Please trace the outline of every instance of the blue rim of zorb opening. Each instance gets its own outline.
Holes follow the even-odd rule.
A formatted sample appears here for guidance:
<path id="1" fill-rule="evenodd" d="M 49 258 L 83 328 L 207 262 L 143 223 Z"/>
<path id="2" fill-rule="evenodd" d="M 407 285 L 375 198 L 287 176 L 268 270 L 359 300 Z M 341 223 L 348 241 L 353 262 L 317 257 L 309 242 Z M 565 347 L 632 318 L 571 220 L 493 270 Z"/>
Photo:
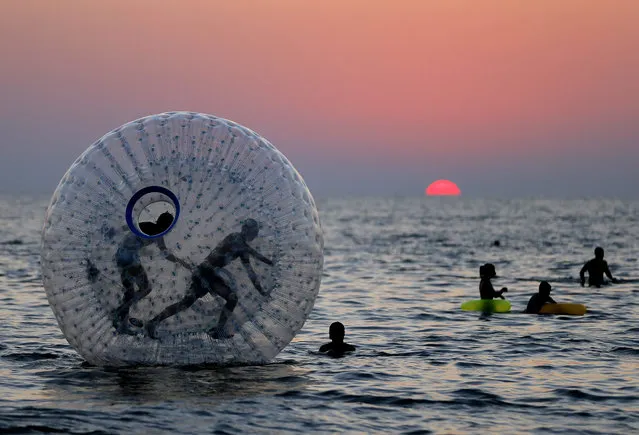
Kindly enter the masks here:
<path id="1" fill-rule="evenodd" d="M 161 186 L 149 186 L 139 190 L 132 196 L 127 205 L 126 210 L 126 221 L 129 228 L 135 235 L 142 238 L 151 239 L 161 237 L 168 233 L 175 225 L 178 219 L 180 212 L 180 205 L 177 197 L 173 192 L 166 188 Z M 136 203 L 143 197 L 150 193 L 159 193 L 165 195 L 171 200 L 175 209 L 175 215 L 173 221 L 169 227 L 161 233 L 154 235 L 148 235 L 139 230 L 134 221 L 133 212 Z"/>

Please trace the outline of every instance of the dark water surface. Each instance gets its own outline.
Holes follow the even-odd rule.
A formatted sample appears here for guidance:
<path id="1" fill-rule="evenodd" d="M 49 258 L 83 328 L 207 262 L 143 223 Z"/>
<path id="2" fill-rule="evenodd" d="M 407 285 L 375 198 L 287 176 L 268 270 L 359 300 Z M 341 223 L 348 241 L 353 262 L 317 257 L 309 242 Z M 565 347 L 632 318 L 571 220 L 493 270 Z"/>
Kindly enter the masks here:
<path id="1" fill-rule="evenodd" d="M 185 369 L 155 367 L 110 370 L 87 366 L 61 335 L 42 288 L 39 264 L 40 229 L 48 198 L 0 197 L 0 433 L 239 433 L 308 432 L 457 433 L 639 433 L 639 201 L 492 201 L 427 198 L 320 200 L 318 204 L 326 236 L 325 271 L 320 293 L 311 316 L 298 336 L 269 366 Z M 484 262 L 494 262 L 500 277 L 494 285 L 508 287 L 513 313 L 488 315 L 460 311 L 461 302 L 478 297 L 477 267 Z M 556 301 L 585 303 L 590 311 L 583 317 L 526 315 L 519 313 L 542 278 L 552 282 Z M 580 288 L 577 278 L 579 269 L 597 244 L 604 246 L 613 274 L 625 282 L 600 289 Z M 338 319 L 346 325 L 348 341 L 359 347 L 354 355 L 335 359 L 315 353 L 327 339 L 328 324 Z M 491 246 L 499 238 L 501 247 Z"/>

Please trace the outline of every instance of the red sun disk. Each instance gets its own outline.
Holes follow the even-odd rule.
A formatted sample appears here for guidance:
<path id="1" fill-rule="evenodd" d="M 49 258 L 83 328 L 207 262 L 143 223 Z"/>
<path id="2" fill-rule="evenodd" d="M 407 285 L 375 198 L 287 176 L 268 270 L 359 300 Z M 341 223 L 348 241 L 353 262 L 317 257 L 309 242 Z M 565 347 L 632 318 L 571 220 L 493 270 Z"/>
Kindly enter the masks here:
<path id="1" fill-rule="evenodd" d="M 429 185 L 426 189 L 426 195 L 431 196 L 457 196 L 461 195 L 461 191 L 457 185 L 451 181 L 441 179 L 443 180 L 438 180 Z"/>

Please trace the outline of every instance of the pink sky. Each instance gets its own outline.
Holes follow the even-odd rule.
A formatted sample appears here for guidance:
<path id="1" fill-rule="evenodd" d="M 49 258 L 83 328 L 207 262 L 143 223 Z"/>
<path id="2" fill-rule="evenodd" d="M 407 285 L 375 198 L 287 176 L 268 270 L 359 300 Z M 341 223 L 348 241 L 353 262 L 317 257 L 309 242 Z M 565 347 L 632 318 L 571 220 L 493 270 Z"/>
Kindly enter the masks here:
<path id="1" fill-rule="evenodd" d="M 416 193 L 438 178 L 469 178 L 469 170 L 490 173 L 497 165 L 523 165 L 527 162 L 570 161 L 576 153 L 584 166 L 595 166 L 598 158 L 639 159 L 639 50 L 639 1 L 542 0 L 523 2 L 509 0 L 375 1 L 163 1 L 4 0 L 0 20 L 0 90 L 0 125 L 5 133 L 1 148 L 5 163 L 31 165 L 34 154 L 52 159 L 59 178 L 72 160 L 96 138 L 129 120 L 167 110 L 196 110 L 229 118 L 260 132 L 285 153 L 303 174 L 310 163 L 355 162 L 364 174 L 366 164 L 413 171 Z M 430 173 L 441 164 L 450 173 Z"/>

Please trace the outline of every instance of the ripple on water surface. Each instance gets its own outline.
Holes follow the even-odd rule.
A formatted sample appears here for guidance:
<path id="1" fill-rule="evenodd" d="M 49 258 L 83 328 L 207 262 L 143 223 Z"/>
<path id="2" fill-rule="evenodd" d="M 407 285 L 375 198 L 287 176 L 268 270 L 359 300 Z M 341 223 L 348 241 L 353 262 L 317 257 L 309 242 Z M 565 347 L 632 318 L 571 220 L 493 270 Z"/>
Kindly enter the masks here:
<path id="1" fill-rule="evenodd" d="M 325 270 L 319 299 L 302 331 L 272 364 L 255 367 L 132 368 L 116 370 L 87 366 L 62 337 L 42 290 L 39 266 L 39 235 L 48 198 L 0 198 L 0 357 L 0 432 L 118 433 L 122 432 L 231 433 L 313 432 L 446 433 L 636 433 L 639 429 L 639 344 L 638 333 L 639 296 L 637 202 L 605 201 L 496 201 L 423 199 L 419 198 L 324 200 L 318 202 L 326 235 Z M 487 315 L 459 310 L 462 301 L 478 298 L 477 270 L 485 261 L 495 263 L 499 276 L 494 285 L 508 287 L 512 313 Z M 585 303 L 589 311 L 584 317 L 524 315 L 520 313 L 541 279 L 551 281 L 556 300 Z M 623 283 L 598 289 L 580 288 L 577 271 L 598 243 L 607 247 L 606 255 L 614 274 Z M 317 348 L 328 340 L 328 325 L 337 319 L 346 325 L 347 341 L 359 346 L 355 354 L 336 359 L 318 354 Z"/>

